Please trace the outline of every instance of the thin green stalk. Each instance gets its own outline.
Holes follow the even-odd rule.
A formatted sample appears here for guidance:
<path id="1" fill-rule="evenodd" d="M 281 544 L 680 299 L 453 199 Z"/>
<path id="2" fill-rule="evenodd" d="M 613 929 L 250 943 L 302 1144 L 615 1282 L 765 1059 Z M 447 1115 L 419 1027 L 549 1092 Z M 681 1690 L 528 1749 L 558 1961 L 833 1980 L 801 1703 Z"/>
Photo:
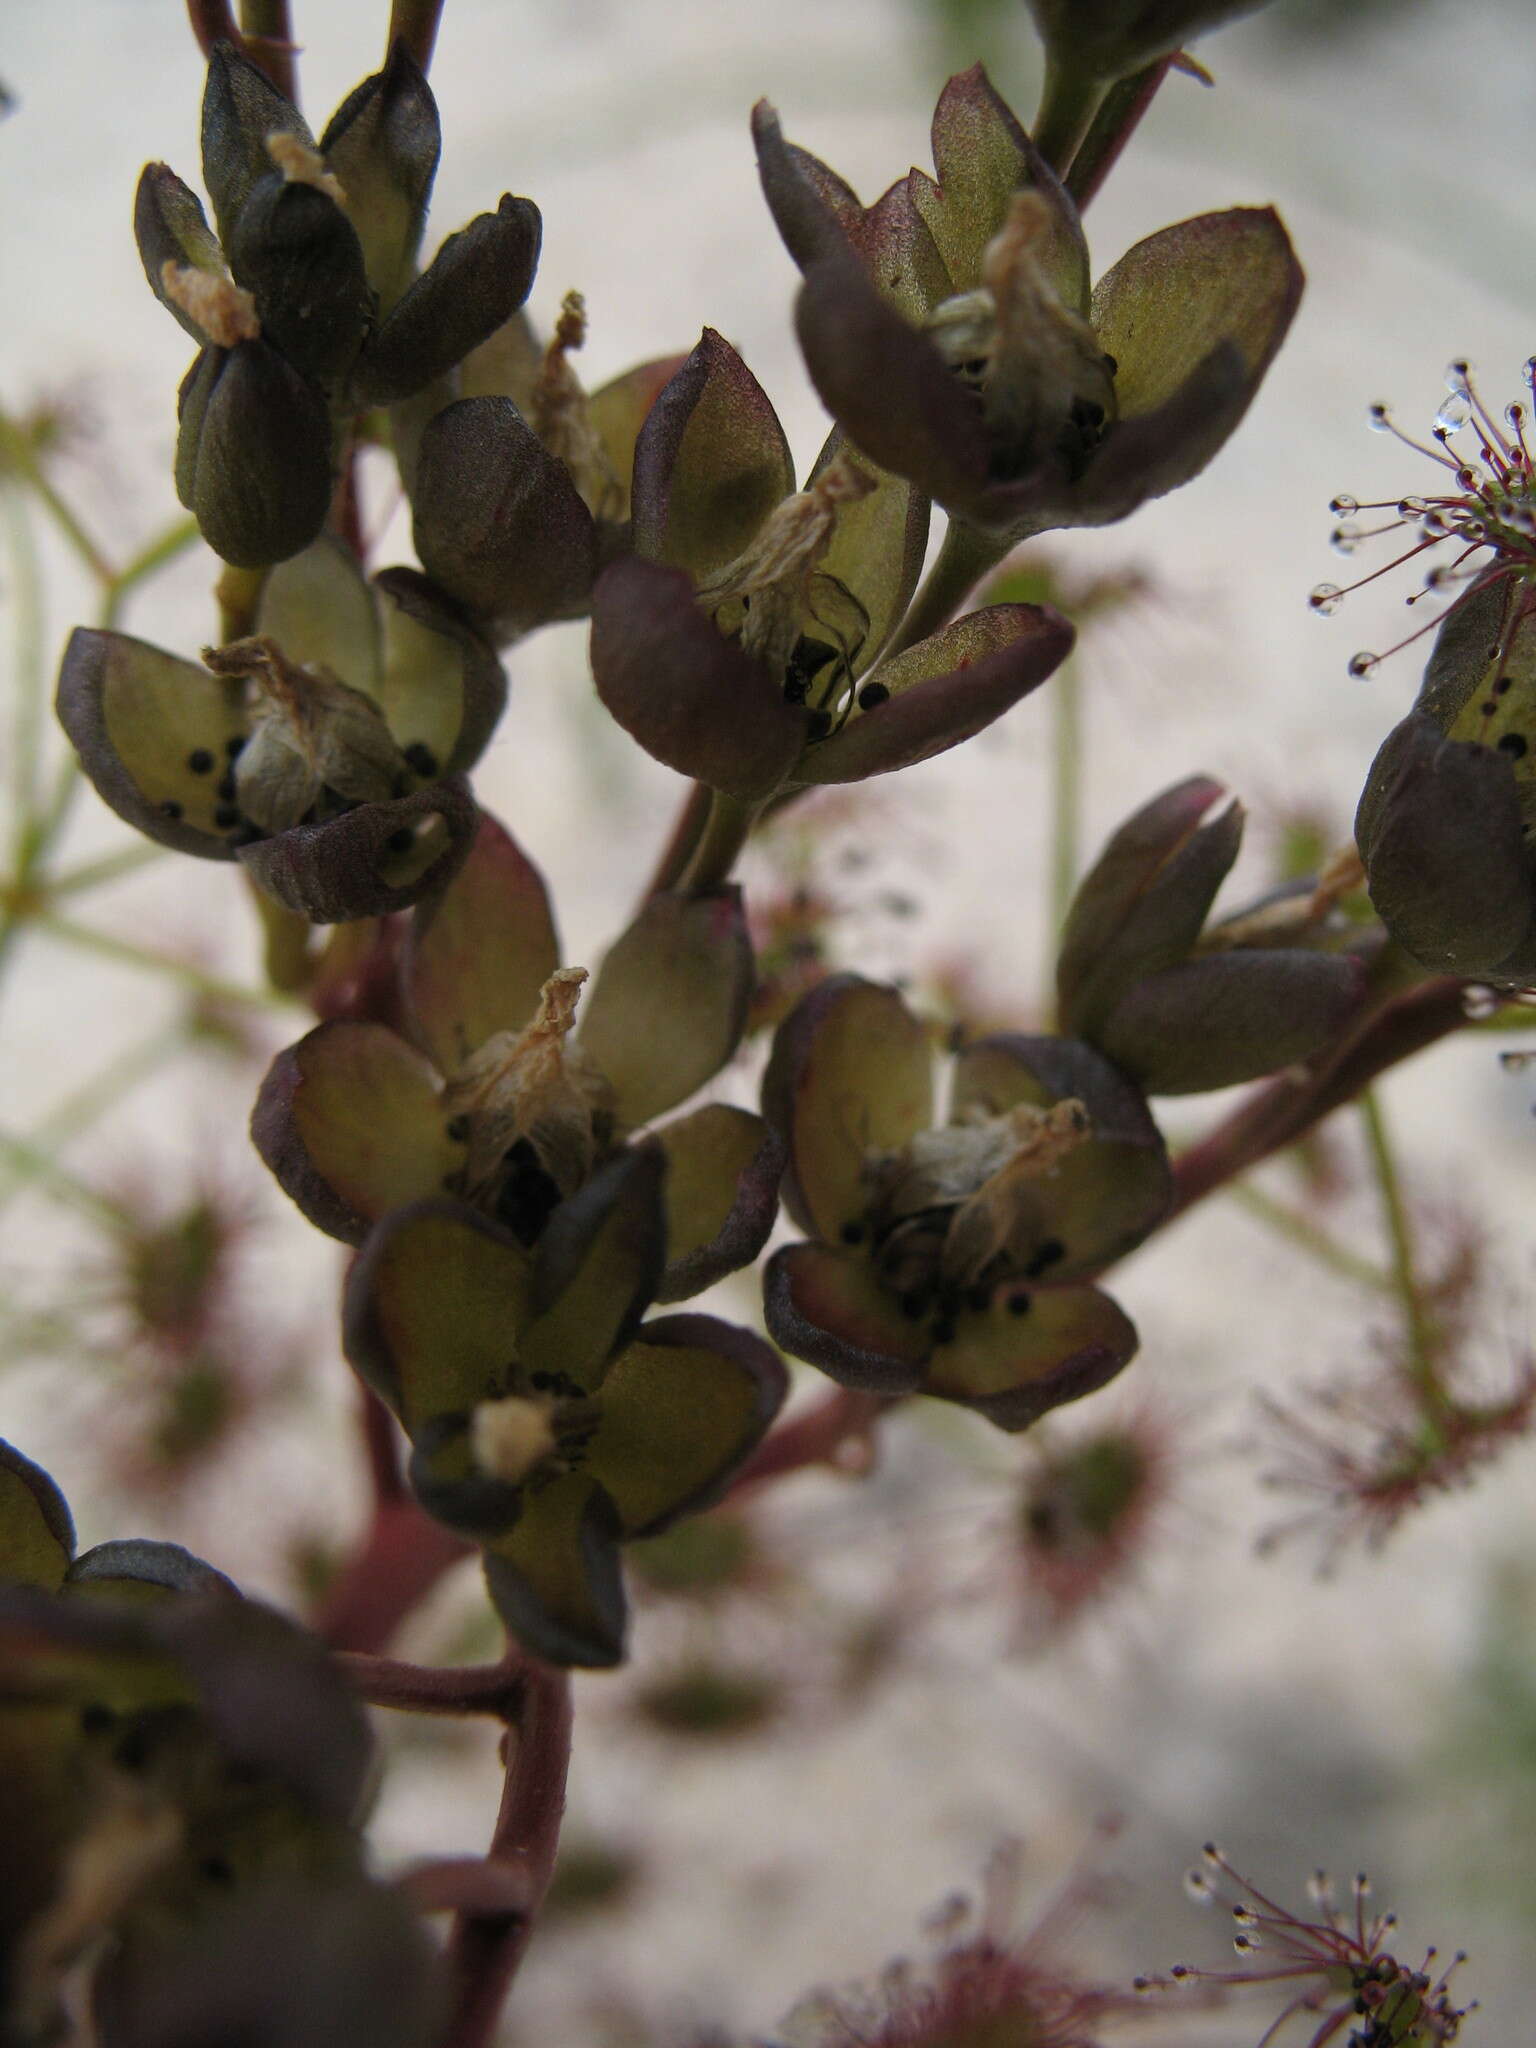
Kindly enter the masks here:
<path id="1" fill-rule="evenodd" d="M 708 817 L 680 885 L 692 894 L 700 894 L 719 886 L 727 880 L 763 808 L 762 804 L 748 804 L 717 791 L 712 796 Z"/>
<path id="2" fill-rule="evenodd" d="M 4 414 L 0 412 L 0 445 L 7 467 L 21 479 L 47 510 L 65 539 L 94 579 L 104 585 L 110 584 L 117 573 L 91 537 L 80 520 L 52 484 L 29 441 Z"/>
<path id="3" fill-rule="evenodd" d="M 1007 542 L 952 518 L 939 552 L 886 654 L 890 656 L 903 652 L 947 623 L 970 591 L 1007 553 Z"/>
<path id="4" fill-rule="evenodd" d="M 1174 61 L 1172 56 L 1157 60 L 1142 71 L 1120 81 L 1109 90 L 1074 156 L 1065 182 L 1068 192 L 1080 210 L 1085 210 L 1102 185 L 1151 104 Z"/>
<path id="5" fill-rule="evenodd" d="M 1108 88 L 1093 76 L 1048 60 L 1040 105 L 1032 132 L 1035 145 L 1058 175 L 1065 175 L 1089 132 Z"/>
<path id="6" fill-rule="evenodd" d="M 1413 1233 L 1396 1160 L 1376 1091 L 1368 1089 L 1359 1097 L 1359 1108 L 1389 1241 L 1393 1286 L 1401 1307 L 1408 1350 L 1407 1366 L 1410 1377 L 1432 1407 L 1443 1408 L 1448 1401 L 1435 1366 L 1435 1327 L 1425 1307 L 1417 1271 Z"/>
<path id="7" fill-rule="evenodd" d="M 195 518 L 188 517 L 174 522 L 148 543 L 143 550 L 113 577 L 105 593 L 98 623 L 102 629 L 109 630 L 117 626 L 126 598 L 135 588 L 187 549 L 200 535 Z"/>
<path id="8" fill-rule="evenodd" d="M 288 0 L 239 0 L 240 25 L 249 57 L 263 69 L 277 90 L 297 105 L 297 87 L 295 53 Z"/>
<path id="9" fill-rule="evenodd" d="M 4 491 L 15 619 L 14 670 L 15 703 L 11 737 L 11 766 L 14 863 L 20 871 L 27 838 L 35 822 L 41 737 L 42 677 L 42 619 L 39 569 L 35 544 L 23 497 L 15 490 Z"/>
<path id="10" fill-rule="evenodd" d="M 39 1150 L 27 1140 L 0 1130 L 0 1160 L 26 1180 L 40 1184 L 54 1198 L 116 1231 L 132 1228 L 134 1220 L 127 1207 L 92 1187 L 57 1159 Z"/>
<path id="11" fill-rule="evenodd" d="M 151 843 L 130 846 L 82 864 L 50 878 L 45 886 L 48 902 L 56 902 L 124 877 L 165 858 L 166 849 Z"/>
<path id="12" fill-rule="evenodd" d="M 674 888 L 680 880 L 697 849 L 710 813 L 713 793 L 706 784 L 694 781 L 683 801 L 669 837 L 641 899 L 641 907 L 653 896 Z"/>
<path id="13" fill-rule="evenodd" d="M 1080 861 L 1083 766 L 1082 725 L 1082 683 L 1078 660 L 1069 653 L 1052 678 L 1053 720 L 1052 829 L 1049 876 L 1050 912 L 1048 935 L 1047 986 L 1054 980 L 1056 952 L 1077 885 Z"/>
<path id="14" fill-rule="evenodd" d="M 46 911 L 32 919 L 33 927 L 40 933 L 98 955 L 172 979 L 198 996 L 254 1008 L 289 1011 L 294 999 L 264 990 L 249 988 L 208 973 L 187 962 L 156 953 Z"/>
<path id="15" fill-rule="evenodd" d="M 1264 1190 L 1245 1181 L 1234 1183 L 1229 1191 L 1241 1206 L 1293 1245 L 1344 1278 L 1378 1293 L 1396 1294 L 1396 1282 L 1392 1274 L 1349 1251 L 1330 1234 L 1301 1213 L 1274 1198 Z"/>
<path id="16" fill-rule="evenodd" d="M 105 1113 L 118 1105 L 134 1086 L 186 1046 L 186 1033 L 179 1024 L 169 1030 L 158 1031 L 115 1058 L 54 1109 L 27 1136 L 27 1142 L 40 1149 L 58 1148 L 84 1133 Z M 0 1193 L 0 1208 L 9 1196 Z"/>

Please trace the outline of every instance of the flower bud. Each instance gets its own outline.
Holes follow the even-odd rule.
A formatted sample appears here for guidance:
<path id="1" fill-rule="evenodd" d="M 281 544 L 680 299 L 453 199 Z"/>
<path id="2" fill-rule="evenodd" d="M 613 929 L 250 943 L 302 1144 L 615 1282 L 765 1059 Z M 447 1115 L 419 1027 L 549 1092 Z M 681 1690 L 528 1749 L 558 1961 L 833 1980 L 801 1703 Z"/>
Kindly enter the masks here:
<path id="1" fill-rule="evenodd" d="M 542 229 L 538 208 L 528 200 L 504 194 L 496 212 L 482 214 L 444 242 L 428 268 L 407 289 L 373 335 L 355 375 L 356 396 L 365 404 L 387 404 L 406 398 L 445 374 L 510 318 L 525 301 L 537 267 Z"/>
<path id="2" fill-rule="evenodd" d="M 165 264 L 220 277 L 225 273 L 224 256 L 206 219 L 200 200 L 166 164 L 153 162 L 144 168 L 135 195 L 134 231 L 147 277 L 155 294 L 196 342 L 202 344 L 208 337 L 181 299 L 166 288 Z"/>
<path id="3" fill-rule="evenodd" d="M 424 76 L 402 40 L 396 39 L 384 69 L 358 85 L 337 110 L 321 137 L 320 150 L 344 190 L 342 205 L 361 242 L 368 280 L 386 313 L 408 282 L 419 246 L 440 151 L 440 126 L 435 101 Z"/>
<path id="4" fill-rule="evenodd" d="M 242 568 L 262 568 L 298 553 L 318 535 L 326 518 L 332 489 L 330 416 L 321 390 L 260 338 L 229 348 L 206 346 L 181 387 L 175 477 L 178 498 L 195 516 L 205 541 L 227 562 Z"/>
<path id="5" fill-rule="evenodd" d="M 372 319 L 372 305 L 358 236 L 333 198 L 316 184 L 288 178 L 275 169 L 254 183 L 228 243 L 229 264 L 238 283 L 253 293 L 264 336 L 301 372 L 326 384 L 350 367 Z"/>
<path id="6" fill-rule="evenodd" d="M 1237 803 L 1227 803 L 1210 815 L 1225 794 L 1219 782 L 1195 775 L 1165 791 L 1138 810 L 1117 830 L 1078 888 L 1066 920 L 1056 969 L 1061 1028 L 1078 1034 L 1094 1034 L 1123 993 L 1141 977 L 1183 959 L 1197 940 L 1216 893 L 1236 857 L 1245 817 Z"/>
<path id="7" fill-rule="evenodd" d="M 220 241 L 228 248 L 251 188 L 273 168 L 267 139 L 274 135 L 291 136 L 312 149 L 314 140 L 298 109 L 274 87 L 261 68 L 228 42 L 218 42 L 210 55 L 202 111 L 201 137 L 204 184 L 211 198 Z"/>

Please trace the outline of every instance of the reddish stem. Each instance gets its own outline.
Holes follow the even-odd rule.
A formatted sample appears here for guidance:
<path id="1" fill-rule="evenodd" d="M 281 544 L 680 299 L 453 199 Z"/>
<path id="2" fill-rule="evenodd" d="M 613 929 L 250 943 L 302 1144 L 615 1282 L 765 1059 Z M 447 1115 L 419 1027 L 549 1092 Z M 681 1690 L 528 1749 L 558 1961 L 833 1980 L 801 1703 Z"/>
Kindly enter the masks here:
<path id="1" fill-rule="evenodd" d="M 738 1474 L 727 1497 L 734 1503 L 771 1481 L 798 1469 L 825 1464 L 847 1473 L 864 1473 L 873 1462 L 873 1426 L 878 1416 L 893 1403 L 893 1398 L 838 1388 L 772 1430 Z"/>
<path id="2" fill-rule="evenodd" d="M 219 41 L 229 42 L 260 68 L 278 91 L 291 100 L 295 100 L 295 45 L 291 42 L 285 4 L 278 12 L 278 19 L 270 32 L 245 34 L 239 25 L 229 0 L 187 0 L 188 20 L 200 50 L 206 59 Z"/>
<path id="3" fill-rule="evenodd" d="M 472 1547 L 426 1515 L 408 1494 L 379 1504 L 363 1546 L 344 1567 L 326 1595 L 312 1626 L 333 1649 L 372 1653 L 383 1650 L 405 1618 L 455 1562 L 472 1554 Z"/>
<path id="4" fill-rule="evenodd" d="M 380 1656 L 339 1652 L 334 1662 L 359 1695 L 372 1705 L 414 1713 L 451 1715 L 490 1714 L 512 1723 L 517 1718 L 527 1687 L 530 1664 L 520 1651 L 513 1651 L 498 1665 L 444 1668 L 425 1667 Z"/>
<path id="5" fill-rule="evenodd" d="M 1113 86 L 1075 156 L 1064 183 L 1080 211 L 1085 209 L 1101 187 L 1149 107 L 1175 59 L 1172 54 Z"/>
<path id="6" fill-rule="evenodd" d="M 674 888 L 680 881 L 701 839 L 710 814 L 713 793 L 706 784 L 694 782 L 684 797 L 667 842 L 641 898 L 638 908 L 643 909 L 653 896 Z"/>
<path id="7" fill-rule="evenodd" d="M 446 1911 L 467 1912 L 479 1915 L 527 1915 L 531 1910 L 526 1871 L 477 1857 L 443 1858 L 416 1866 L 396 1881 L 419 1913 Z"/>
<path id="8" fill-rule="evenodd" d="M 1382 1006 L 1299 1080 L 1283 1077 L 1263 1085 L 1223 1122 L 1174 1162 L 1176 1197 L 1170 1221 L 1273 1154 L 1294 1144 L 1330 1113 L 1356 1097 L 1382 1073 L 1467 1025 L 1465 982 L 1449 977 L 1423 982 Z"/>
<path id="9" fill-rule="evenodd" d="M 205 58 L 210 55 L 215 44 L 220 41 L 227 41 L 242 49 L 243 43 L 229 0 L 187 0 L 189 22 L 201 52 Z"/>
<path id="10" fill-rule="evenodd" d="M 368 548 L 362 524 L 360 495 L 357 482 L 357 447 L 355 439 L 349 439 L 339 468 L 328 517 L 329 529 L 337 535 L 360 566 L 366 569 Z"/>
<path id="11" fill-rule="evenodd" d="M 553 1871 L 564 1808 L 572 1723 L 569 1677 L 565 1672 L 530 1663 L 499 1814 L 485 1860 L 518 1878 L 524 1903 L 518 1911 L 460 1911 L 446 1951 L 446 1963 L 455 1988 L 453 2021 L 444 2037 L 443 2048 L 486 2048 L 494 2040 L 503 2003 L 523 1956 Z"/>
<path id="12" fill-rule="evenodd" d="M 445 0 L 393 0 L 389 29 L 388 42 L 391 47 L 396 39 L 402 41 L 424 74 L 429 72 Z"/>

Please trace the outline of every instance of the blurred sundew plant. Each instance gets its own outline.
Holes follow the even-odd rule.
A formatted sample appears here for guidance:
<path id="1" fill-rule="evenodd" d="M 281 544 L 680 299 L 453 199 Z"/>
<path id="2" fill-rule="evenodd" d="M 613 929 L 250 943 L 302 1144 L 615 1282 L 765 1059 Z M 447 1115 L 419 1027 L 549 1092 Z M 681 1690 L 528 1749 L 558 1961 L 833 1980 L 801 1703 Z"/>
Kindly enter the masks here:
<path id="1" fill-rule="evenodd" d="M 7 1312 L 9 1355 L 107 1359 L 127 1398 L 100 1478 L 149 1502 L 222 1464 L 256 1406 L 324 1364 L 262 1321 L 241 1282 L 248 1214 L 231 1188 L 73 1163 L 114 1104 L 198 1052 L 249 1076 L 255 1151 L 305 1219 L 348 1249 L 338 1344 L 356 1377 L 369 1510 L 342 1552 L 293 1558 L 304 1613 L 284 1617 L 175 1544 L 124 1536 L 81 1550 L 63 1491 L 19 1443 L 0 1446 L 0 2042 L 474 2048 L 493 2039 L 555 1869 L 572 1732 L 570 1669 L 610 1670 L 653 1630 L 664 1660 L 618 1698 L 653 1743 L 774 1740 L 801 1710 L 853 1712 L 899 1658 L 911 1592 L 828 1602 L 761 1502 L 787 1483 L 848 1487 L 944 1403 L 930 1447 L 1014 1438 L 982 1560 L 1047 1654 L 1087 1606 L 1102 1618 L 1162 1529 L 1181 1454 L 1170 1405 L 1093 1409 L 1140 1348 L 1112 1269 L 1207 1197 L 1237 1194 L 1283 1243 L 1351 1285 L 1382 1342 L 1367 1373 L 1348 1337 L 1269 1400 L 1270 1483 L 1300 1493 L 1332 1559 L 1470 1479 L 1531 1424 L 1536 1378 L 1521 1358 L 1493 1385 L 1469 1368 L 1486 1257 L 1475 1227 L 1437 1247 L 1385 1116 L 1380 1079 L 1439 1039 L 1532 1023 L 1536 496 L 1521 400 L 1496 417 L 1461 366 L 1424 450 L 1450 477 L 1389 519 L 1456 553 L 1419 704 L 1382 744 L 1350 843 L 1300 828 L 1258 899 L 1216 905 L 1245 829 L 1236 797 L 1195 766 L 1171 788 L 1129 790 L 1122 822 L 1096 854 L 1079 845 L 1084 761 L 1075 619 L 1139 593 L 1119 561 L 1066 581 L 1030 546 L 1042 533 L 1109 526 L 1199 477 L 1257 400 L 1304 283 L 1286 228 L 1270 208 L 1213 210 L 1091 259 L 1082 217 L 1170 76 L 1204 70 L 1184 46 L 1259 0 L 1028 0 L 1046 84 L 1028 125 L 974 64 L 938 93 L 931 157 L 868 205 L 760 102 L 751 120 L 767 215 L 801 273 L 793 318 L 829 438 L 804 474 L 754 373 L 715 327 L 589 391 L 576 370 L 586 311 L 573 291 L 548 334 L 523 309 L 542 256 L 538 205 L 510 193 L 428 248 L 424 230 L 442 139 L 428 76 L 443 0 L 395 0 L 374 68 L 316 133 L 302 113 L 287 0 L 188 0 L 205 65 L 199 194 L 164 162 L 144 168 L 132 214 L 147 281 L 195 352 L 177 395 L 176 492 L 188 515 L 130 555 L 74 508 L 69 404 L 18 405 L 0 418 L 14 661 L 0 967 L 14 972 L 34 936 L 168 979 L 184 1008 L 27 1127 L 0 1132 L 1 1203 L 56 1203 L 94 1246 L 76 1297 Z M 1089 1981 L 1057 1954 L 1058 1908 L 1018 1931 L 996 1866 L 980 1921 L 954 1920 L 927 1976 L 899 1965 L 867 1996 L 800 1998 L 786 2037 L 867 2048 L 1095 2048 L 1161 1993 L 1198 2011 L 1243 1987 L 1270 1987 L 1254 2040 L 1440 2048 L 1467 2020 L 1457 1975 L 1318 1880 L 1305 1921 L 1207 1851 L 1235 1919 L 1240 1966 Z M 815 861 L 866 783 L 961 745 L 1040 693 L 1051 755 L 1050 987 L 1021 1015 L 974 1022 L 960 962 L 930 999 L 875 980 Z M 567 953 L 548 881 L 473 786 L 492 735 L 517 728 L 504 662 L 530 634 L 586 619 L 596 699 L 629 741 L 687 781 L 664 844 L 608 848 L 644 888 L 592 971 Z M 375 1874 L 366 1829 L 378 1769 L 363 1705 L 499 1724 L 506 1786 L 484 1851 Z M 223 863 L 229 915 L 256 918 L 266 980 L 245 986 L 92 920 L 97 891 L 163 857 Z M 469 1556 L 483 1563 L 488 1662 L 420 1665 L 387 1653 L 442 1574 Z M 57 669 L 62 768 L 46 734 L 39 535 L 51 527 L 100 594 Z M 217 559 L 205 645 L 165 648 L 123 630 L 167 564 L 199 547 Z M 371 561 L 356 486 L 362 456 L 396 465 L 417 561 Z M 71 866 L 63 846 L 83 778 L 131 830 L 111 852 Z M 792 812 L 796 889 L 743 894 L 738 863 Z M 1239 1086 L 1172 1155 L 1155 1105 Z M 1290 1200 L 1244 1179 L 1280 1156 L 1301 1175 Z M 1380 1232 L 1361 1244 L 1348 1182 L 1376 1201 Z M 691 1305 L 730 1275 L 737 1321 Z M 1102 1877 L 1078 1871 L 1062 1901 L 1102 1903 Z M 1355 1169 L 1323 1138 L 1353 1124 Z"/>

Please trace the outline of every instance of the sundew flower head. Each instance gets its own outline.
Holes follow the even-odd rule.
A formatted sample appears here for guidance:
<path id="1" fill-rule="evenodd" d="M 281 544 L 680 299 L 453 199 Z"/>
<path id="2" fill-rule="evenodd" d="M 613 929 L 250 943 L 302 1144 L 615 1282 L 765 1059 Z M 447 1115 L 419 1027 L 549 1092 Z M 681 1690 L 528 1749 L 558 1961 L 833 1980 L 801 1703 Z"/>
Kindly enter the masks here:
<path id="1" fill-rule="evenodd" d="M 1526 438 L 1532 410 L 1529 400 L 1511 400 L 1497 418 L 1477 388 L 1471 364 L 1459 358 L 1446 367 L 1447 395 L 1433 418 L 1428 444 L 1400 429 L 1386 403 L 1373 403 L 1368 414 L 1372 428 L 1389 434 L 1443 471 L 1437 487 L 1391 500 L 1364 502 L 1345 492 L 1331 500 L 1333 549 L 1346 556 L 1391 534 L 1411 541 L 1400 555 L 1350 584 L 1319 583 L 1307 602 L 1318 615 L 1332 615 L 1350 593 L 1411 562 L 1423 561 L 1423 580 L 1406 602 L 1416 607 L 1427 597 L 1448 599 L 1445 608 L 1383 654 L 1360 650 L 1348 662 L 1351 675 L 1370 676 L 1380 662 L 1438 627 L 1474 584 L 1496 580 L 1518 587 L 1520 601 L 1508 607 L 1508 633 L 1530 607 L 1525 593 L 1536 588 L 1536 456 Z M 1522 378 L 1529 391 L 1536 376 L 1536 356 L 1525 363 Z M 1361 515 L 1391 514 L 1380 524 L 1362 524 Z"/>

